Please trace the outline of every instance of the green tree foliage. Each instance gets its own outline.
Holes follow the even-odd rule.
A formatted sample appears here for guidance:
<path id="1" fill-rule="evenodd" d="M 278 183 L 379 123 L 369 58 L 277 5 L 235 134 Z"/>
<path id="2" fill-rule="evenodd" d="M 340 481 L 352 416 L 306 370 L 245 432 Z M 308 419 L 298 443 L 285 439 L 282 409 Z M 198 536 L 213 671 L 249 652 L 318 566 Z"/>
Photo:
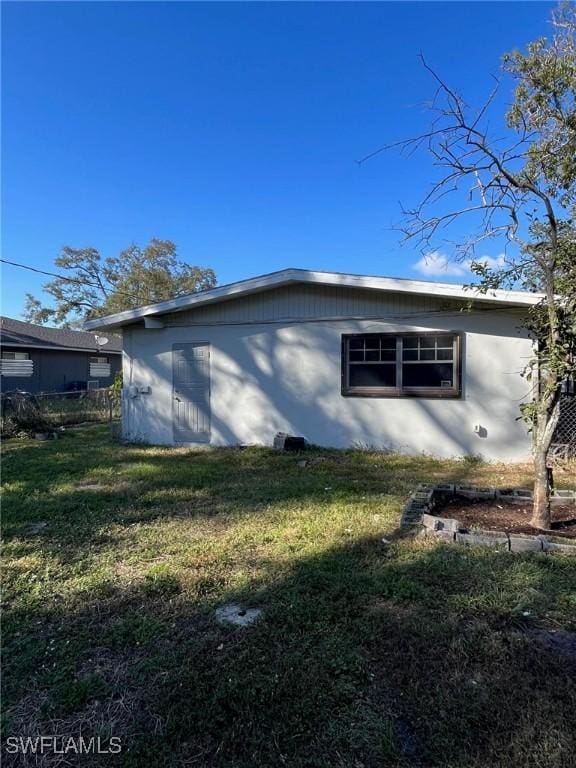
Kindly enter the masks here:
<path id="1" fill-rule="evenodd" d="M 425 254 L 443 247 L 447 242 L 456 247 L 457 258 L 469 260 L 483 290 L 513 286 L 543 293 L 543 299 L 531 310 L 524 323 L 535 340 L 535 356 L 526 374 L 533 384 L 534 398 L 522 411 L 532 431 L 535 478 L 533 525 L 550 528 L 550 492 L 546 461 L 559 414 L 560 395 L 563 381 L 575 372 L 576 354 L 576 14 L 574 3 L 562 3 L 552 15 L 553 36 L 530 43 L 525 52 L 516 50 L 503 57 L 504 81 L 511 83 L 513 95 L 502 134 L 495 134 L 493 113 L 500 82 L 481 109 L 474 109 L 422 60 L 436 82 L 436 93 L 431 104 L 432 122 L 427 133 L 395 145 L 411 152 L 425 147 L 433 158 L 435 178 L 428 193 L 415 208 L 405 210 L 401 228 L 406 238 L 417 241 Z M 507 251 L 503 263 L 490 268 L 477 252 L 492 238 Z M 465 218 L 469 237 L 449 237 L 448 230 Z"/>
<path id="2" fill-rule="evenodd" d="M 55 260 L 55 266 L 61 276 L 45 284 L 42 289 L 50 298 L 50 306 L 46 306 L 38 299 L 28 293 L 24 314 L 26 321 L 41 324 L 49 322 L 59 325 L 72 325 L 77 322 L 181 296 L 214 287 L 217 281 L 213 269 L 190 265 L 178 260 L 176 245 L 167 240 L 153 239 L 143 248 L 133 244 L 116 256 L 103 258 L 95 248 L 76 249 L 66 246 Z"/>
<path id="3" fill-rule="evenodd" d="M 532 431 L 536 473 L 534 523 L 543 528 L 550 528 L 549 493 L 546 468 L 548 453 L 558 419 L 562 382 L 576 373 L 576 16 L 574 3 L 563 3 L 553 15 L 554 37 L 550 40 L 542 38 L 528 45 L 526 54 L 516 50 L 503 57 L 503 68 L 515 81 L 514 99 L 507 115 L 507 125 L 519 139 L 515 157 L 511 158 L 506 168 L 510 177 L 498 182 L 513 185 L 526 196 L 513 209 L 515 233 L 520 253 L 504 268 L 484 272 L 473 264 L 486 286 L 504 285 L 512 280 L 526 288 L 542 292 L 544 297 L 529 313 L 525 323 L 536 343 L 536 354 L 528 370 L 528 377 L 534 382 L 535 394 L 533 401 L 523 407 L 522 412 Z M 525 218 L 527 235 L 521 238 L 516 232 L 522 225 L 521 216 Z"/>

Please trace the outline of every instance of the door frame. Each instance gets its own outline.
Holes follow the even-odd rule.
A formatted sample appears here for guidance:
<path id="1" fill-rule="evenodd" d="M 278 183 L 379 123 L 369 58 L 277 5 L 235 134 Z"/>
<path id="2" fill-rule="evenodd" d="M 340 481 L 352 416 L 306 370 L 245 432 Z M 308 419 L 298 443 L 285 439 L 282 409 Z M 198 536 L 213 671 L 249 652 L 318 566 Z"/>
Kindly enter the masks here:
<path id="1" fill-rule="evenodd" d="M 171 405 L 172 435 L 174 443 L 180 445 L 192 444 L 205 445 L 210 443 L 211 439 L 212 412 L 211 407 L 211 343 L 206 340 L 187 340 L 179 342 L 173 342 L 171 346 L 171 370 L 172 374 Z M 209 427 L 207 433 L 195 433 L 198 434 L 206 434 L 208 437 L 200 437 L 190 440 L 185 440 L 177 439 L 177 435 L 175 413 L 175 403 L 176 405 L 174 374 L 174 352 L 185 345 L 189 345 L 195 347 L 203 346 L 208 348 L 208 365 L 207 388 L 207 403 L 209 422 Z"/>

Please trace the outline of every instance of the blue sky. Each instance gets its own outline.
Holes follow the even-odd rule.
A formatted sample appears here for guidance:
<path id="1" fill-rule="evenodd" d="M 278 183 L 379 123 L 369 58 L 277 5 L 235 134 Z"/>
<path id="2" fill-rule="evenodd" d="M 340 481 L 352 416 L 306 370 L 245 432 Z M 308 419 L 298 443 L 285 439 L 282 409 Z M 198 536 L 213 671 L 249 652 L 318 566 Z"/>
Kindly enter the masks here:
<path id="1" fill-rule="evenodd" d="M 4 258 L 50 270 L 62 245 L 95 247 L 106 257 L 134 242 L 144 245 L 152 236 L 176 241 L 181 259 L 214 268 L 220 284 L 289 266 L 410 277 L 422 276 L 416 245 L 399 245 L 399 234 L 389 229 L 399 218 L 399 203 L 415 203 L 430 184 L 430 167 L 425 155 L 408 159 L 390 151 L 359 167 L 355 161 L 383 144 L 416 134 L 428 125 L 423 105 L 434 86 L 417 59 L 419 52 L 471 101 L 483 101 L 504 52 L 548 32 L 552 4 L 535 2 L 417 3 L 365 3 L 6 2 L 2 4 L 2 244 Z M 42 277 L 10 267 L 3 267 L 3 314 L 19 317 L 27 290 L 40 295 Z M 426 278 L 467 279 L 460 275 L 428 268 Z"/>

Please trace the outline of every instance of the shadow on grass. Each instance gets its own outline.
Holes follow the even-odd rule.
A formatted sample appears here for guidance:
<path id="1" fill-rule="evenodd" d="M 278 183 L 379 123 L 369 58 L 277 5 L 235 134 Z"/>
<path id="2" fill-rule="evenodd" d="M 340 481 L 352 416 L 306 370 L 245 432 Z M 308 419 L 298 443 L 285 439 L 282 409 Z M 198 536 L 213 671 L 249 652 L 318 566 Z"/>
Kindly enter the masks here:
<path id="1" fill-rule="evenodd" d="M 386 547 L 377 539 L 361 539 L 295 559 L 287 569 L 266 561 L 259 577 L 239 591 L 226 590 L 217 579 L 190 590 L 167 566 L 129 588 L 89 594 L 73 605 L 55 603 L 7 618 L 5 649 L 7 735 L 93 733 L 123 738 L 122 766 L 203 766 L 249 768 L 256 766 L 337 767 L 438 766 L 444 768 L 488 768 L 494 766 L 565 768 L 576 753 L 573 717 L 576 705 L 576 676 L 573 662 L 541 647 L 521 630 L 538 615 L 568 616 L 576 585 L 574 563 L 542 556 L 530 558 L 399 539 Z M 213 620 L 214 606 L 233 600 L 263 609 L 261 621 L 247 628 L 222 627 Z M 12 757 L 5 765 L 25 765 Z M 109 755 L 96 764 L 110 765 Z"/>
<path id="2" fill-rule="evenodd" d="M 204 766 L 246 768 L 265 766 L 384 768 L 394 766 L 565 768 L 575 752 L 573 718 L 576 702 L 573 663 L 543 648 L 521 630 L 533 621 L 571 628 L 576 580 L 574 564 L 562 559 L 509 555 L 410 541 L 398 533 L 390 547 L 375 539 L 351 537 L 309 554 L 306 526 L 289 555 L 232 552 L 196 553 L 176 564 L 165 542 L 139 542 L 135 572 L 128 581 L 100 577 L 96 559 L 114 556 L 118 536 L 137 534 L 141 523 L 177 517 L 211 543 L 221 532 L 201 525 L 217 521 L 223 528 L 252 515 L 251 530 L 257 530 L 268 509 L 310 508 L 322 516 L 324 506 L 365 504 L 371 512 L 385 504 L 390 521 L 398 520 L 402 500 L 419 480 L 487 483 L 490 466 L 365 452 L 310 451 L 298 456 L 259 449 L 200 452 L 110 444 L 105 430 L 97 427 L 50 444 L 10 445 L 4 467 L 6 549 L 22 569 L 4 613 L 4 736 L 45 734 L 121 736 L 124 744 L 121 766 Z M 219 626 L 213 619 L 214 607 L 233 600 L 263 608 L 263 619 L 245 630 Z M 229 587 L 232 567 L 246 571 L 242 589 Z M 28 765 L 4 754 L 6 765 Z M 45 756 L 44 766 L 55 766 L 54 756 Z M 109 765 L 114 758 L 102 755 L 99 765 Z M 50 572 L 64 562 L 69 570 Z"/>
<path id="3" fill-rule="evenodd" d="M 105 525 L 125 526 L 175 515 L 188 517 L 251 513 L 270 504 L 334 500 L 352 503 L 361 497 L 373 497 L 376 503 L 387 497 L 397 504 L 412 491 L 417 481 L 470 482 L 483 471 L 475 461 L 442 461 L 426 456 L 414 457 L 372 452 L 350 451 L 308 450 L 301 454 L 285 454 L 262 448 L 203 451 L 123 445 L 110 442 L 106 428 L 94 427 L 66 435 L 54 444 L 9 445 L 4 460 L 4 537 L 18 539 L 23 553 L 37 545 L 37 522 L 48 523 L 41 540 L 43 546 L 53 546 L 56 555 L 70 554 L 80 556 L 94 545 L 94 538 Z M 526 485 L 530 479 L 523 469 L 518 482 Z M 304 459 L 308 462 L 304 468 L 299 465 Z"/>

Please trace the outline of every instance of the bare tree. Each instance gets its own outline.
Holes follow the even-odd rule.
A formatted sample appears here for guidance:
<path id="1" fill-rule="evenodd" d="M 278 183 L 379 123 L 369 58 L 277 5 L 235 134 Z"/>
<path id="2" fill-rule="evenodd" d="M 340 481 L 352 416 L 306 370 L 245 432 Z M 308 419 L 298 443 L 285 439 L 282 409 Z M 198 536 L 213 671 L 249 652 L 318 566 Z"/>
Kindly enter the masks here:
<path id="1" fill-rule="evenodd" d="M 526 53 L 515 51 L 503 57 L 503 77 L 513 79 L 513 100 L 506 114 L 506 128 L 501 136 L 491 129 L 490 120 L 502 82 L 497 80 L 487 102 L 479 109 L 474 109 L 421 58 L 437 87 L 432 101 L 428 106 L 432 117 L 429 130 L 418 136 L 377 150 L 368 157 L 395 146 L 408 155 L 425 149 L 432 158 L 437 177 L 417 207 L 404 209 L 400 228 L 407 240 L 416 241 L 425 254 L 438 249 L 439 239 L 453 247 L 456 258 L 471 261 L 472 271 L 478 274 L 480 290 L 517 286 L 544 294 L 525 321 L 535 341 L 535 355 L 527 373 L 534 386 L 534 400 L 523 407 L 523 415 L 532 432 L 535 471 L 533 525 L 541 529 L 550 529 L 550 489 L 547 469 L 548 453 L 558 418 L 562 382 L 574 372 L 576 356 L 576 12 L 574 3 L 564 3 L 552 14 L 553 38 L 542 38 L 528 45 Z M 501 266 L 490 267 L 478 255 L 478 249 L 491 239 L 505 243 L 506 256 Z M 450 227 L 465 218 L 471 235 L 451 241 Z"/>

